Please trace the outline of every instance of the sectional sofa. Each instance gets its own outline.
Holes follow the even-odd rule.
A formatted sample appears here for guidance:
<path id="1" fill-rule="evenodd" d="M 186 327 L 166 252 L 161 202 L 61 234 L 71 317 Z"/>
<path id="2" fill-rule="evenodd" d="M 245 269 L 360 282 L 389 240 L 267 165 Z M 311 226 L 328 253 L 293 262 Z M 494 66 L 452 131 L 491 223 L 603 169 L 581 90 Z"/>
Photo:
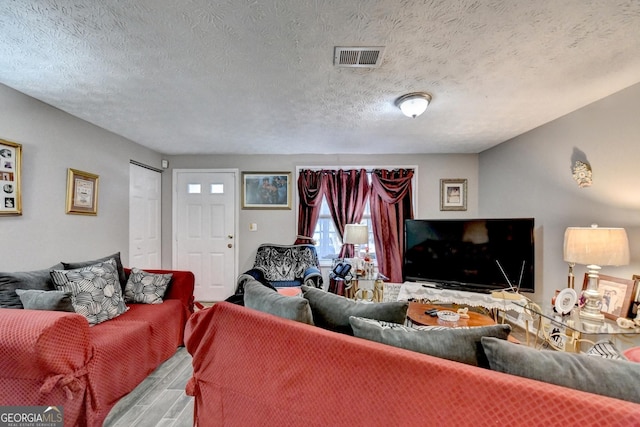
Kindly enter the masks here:
<path id="1" fill-rule="evenodd" d="M 304 311 L 304 297 L 266 296 L 294 308 L 267 308 L 263 291 L 259 290 L 260 310 L 253 308 L 250 286 L 245 286 L 245 307 L 225 302 L 195 313 L 188 322 L 184 343 L 193 357 L 193 376 L 187 386 L 187 394 L 195 396 L 195 426 L 206 426 L 378 426 L 403 425 L 445 426 L 466 425 L 551 426 L 625 426 L 640 425 L 640 404 L 624 400 L 501 372 L 496 370 L 434 356 L 350 335 L 348 328 L 338 332 L 328 327 L 339 318 L 354 320 L 353 313 L 375 315 L 376 308 L 363 308 L 350 303 L 329 314 L 322 314 L 316 295 L 310 295 L 311 316 Z M 531 359 L 521 358 L 520 349 L 537 358 L 545 353 L 497 338 L 481 338 L 493 354 L 493 361 L 534 365 Z M 568 363 L 566 375 L 581 374 Z M 612 381 L 619 379 L 616 373 L 610 372 Z"/>
<path id="2" fill-rule="evenodd" d="M 183 343 L 185 323 L 193 311 L 194 275 L 189 271 L 150 270 L 146 272 L 163 278 L 171 275 L 162 300 L 155 303 L 126 303 L 127 311 L 115 317 L 92 326 L 85 316 L 72 311 L 62 311 L 23 309 L 19 307 L 0 308 L 0 406 L 54 406 L 63 410 L 64 426 L 101 426 L 110 409 L 164 361 L 171 357 Z M 14 287 L 35 288 L 39 278 L 46 280 L 47 270 L 27 273 L 0 273 L 0 286 L 5 305 Z M 125 284 L 133 274 L 127 269 L 120 269 Z M 48 293 L 52 292 L 51 283 L 42 283 Z"/>

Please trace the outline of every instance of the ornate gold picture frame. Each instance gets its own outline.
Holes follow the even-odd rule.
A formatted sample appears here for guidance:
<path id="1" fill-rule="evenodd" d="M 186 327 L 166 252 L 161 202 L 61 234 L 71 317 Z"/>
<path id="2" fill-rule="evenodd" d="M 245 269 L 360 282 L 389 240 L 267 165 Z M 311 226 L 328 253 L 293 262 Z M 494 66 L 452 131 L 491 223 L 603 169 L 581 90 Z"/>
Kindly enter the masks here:
<path id="1" fill-rule="evenodd" d="M 99 176 L 94 174 L 69 168 L 67 175 L 66 214 L 91 215 L 97 215 L 98 210 L 98 188 Z"/>
<path id="2" fill-rule="evenodd" d="M 21 178 L 22 145 L 8 141 L 0 140 L 0 215 L 22 215 Z"/>

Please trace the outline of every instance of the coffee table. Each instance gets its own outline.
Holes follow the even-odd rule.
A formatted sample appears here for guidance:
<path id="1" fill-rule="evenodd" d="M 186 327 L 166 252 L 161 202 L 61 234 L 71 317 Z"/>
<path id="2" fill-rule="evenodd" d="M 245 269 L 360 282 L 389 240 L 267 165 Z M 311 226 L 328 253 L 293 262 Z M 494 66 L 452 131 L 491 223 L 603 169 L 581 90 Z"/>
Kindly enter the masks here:
<path id="1" fill-rule="evenodd" d="M 495 325 L 496 323 L 491 317 L 486 315 L 469 310 L 467 313 L 469 317 L 468 319 L 462 318 L 454 322 L 449 322 L 443 321 L 436 316 L 432 317 L 424 312 L 428 310 L 433 309 L 440 311 L 444 310 L 455 311 L 449 308 L 437 305 L 413 302 L 410 302 L 407 312 L 407 316 L 414 324 L 426 326 L 440 326 L 453 328 L 460 327 L 474 327 Z M 508 340 L 514 342 L 518 343 L 520 342 L 509 335 Z"/>
<path id="2" fill-rule="evenodd" d="M 468 319 L 461 318 L 455 322 L 444 322 L 436 316 L 432 317 L 424 312 L 431 309 L 436 309 L 439 311 L 445 310 L 456 311 L 449 308 L 432 304 L 426 304 L 414 302 L 410 302 L 407 312 L 407 317 L 414 323 L 419 325 L 453 327 L 469 327 L 495 325 L 496 323 L 492 318 L 486 315 L 469 310 L 467 314 L 470 315 Z"/>

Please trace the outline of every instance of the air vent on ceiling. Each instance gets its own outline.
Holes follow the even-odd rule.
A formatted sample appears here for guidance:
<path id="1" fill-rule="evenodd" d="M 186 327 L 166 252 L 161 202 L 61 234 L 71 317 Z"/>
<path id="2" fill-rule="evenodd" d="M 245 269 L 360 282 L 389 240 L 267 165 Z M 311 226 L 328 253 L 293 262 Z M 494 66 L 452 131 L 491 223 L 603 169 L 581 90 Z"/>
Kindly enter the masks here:
<path id="1" fill-rule="evenodd" d="M 335 47 L 334 60 L 334 65 L 338 67 L 378 68 L 381 64 L 385 47 L 377 46 L 379 47 Z"/>

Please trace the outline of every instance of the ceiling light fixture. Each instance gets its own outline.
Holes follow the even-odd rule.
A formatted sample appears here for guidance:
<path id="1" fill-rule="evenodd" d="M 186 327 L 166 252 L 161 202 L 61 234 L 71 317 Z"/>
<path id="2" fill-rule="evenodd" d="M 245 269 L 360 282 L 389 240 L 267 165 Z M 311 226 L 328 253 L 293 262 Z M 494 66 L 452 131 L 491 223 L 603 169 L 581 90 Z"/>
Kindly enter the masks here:
<path id="1" fill-rule="evenodd" d="M 401 96 L 395 101 L 395 105 L 408 117 L 415 118 L 425 112 L 433 97 L 429 93 L 423 92 L 413 92 Z"/>

